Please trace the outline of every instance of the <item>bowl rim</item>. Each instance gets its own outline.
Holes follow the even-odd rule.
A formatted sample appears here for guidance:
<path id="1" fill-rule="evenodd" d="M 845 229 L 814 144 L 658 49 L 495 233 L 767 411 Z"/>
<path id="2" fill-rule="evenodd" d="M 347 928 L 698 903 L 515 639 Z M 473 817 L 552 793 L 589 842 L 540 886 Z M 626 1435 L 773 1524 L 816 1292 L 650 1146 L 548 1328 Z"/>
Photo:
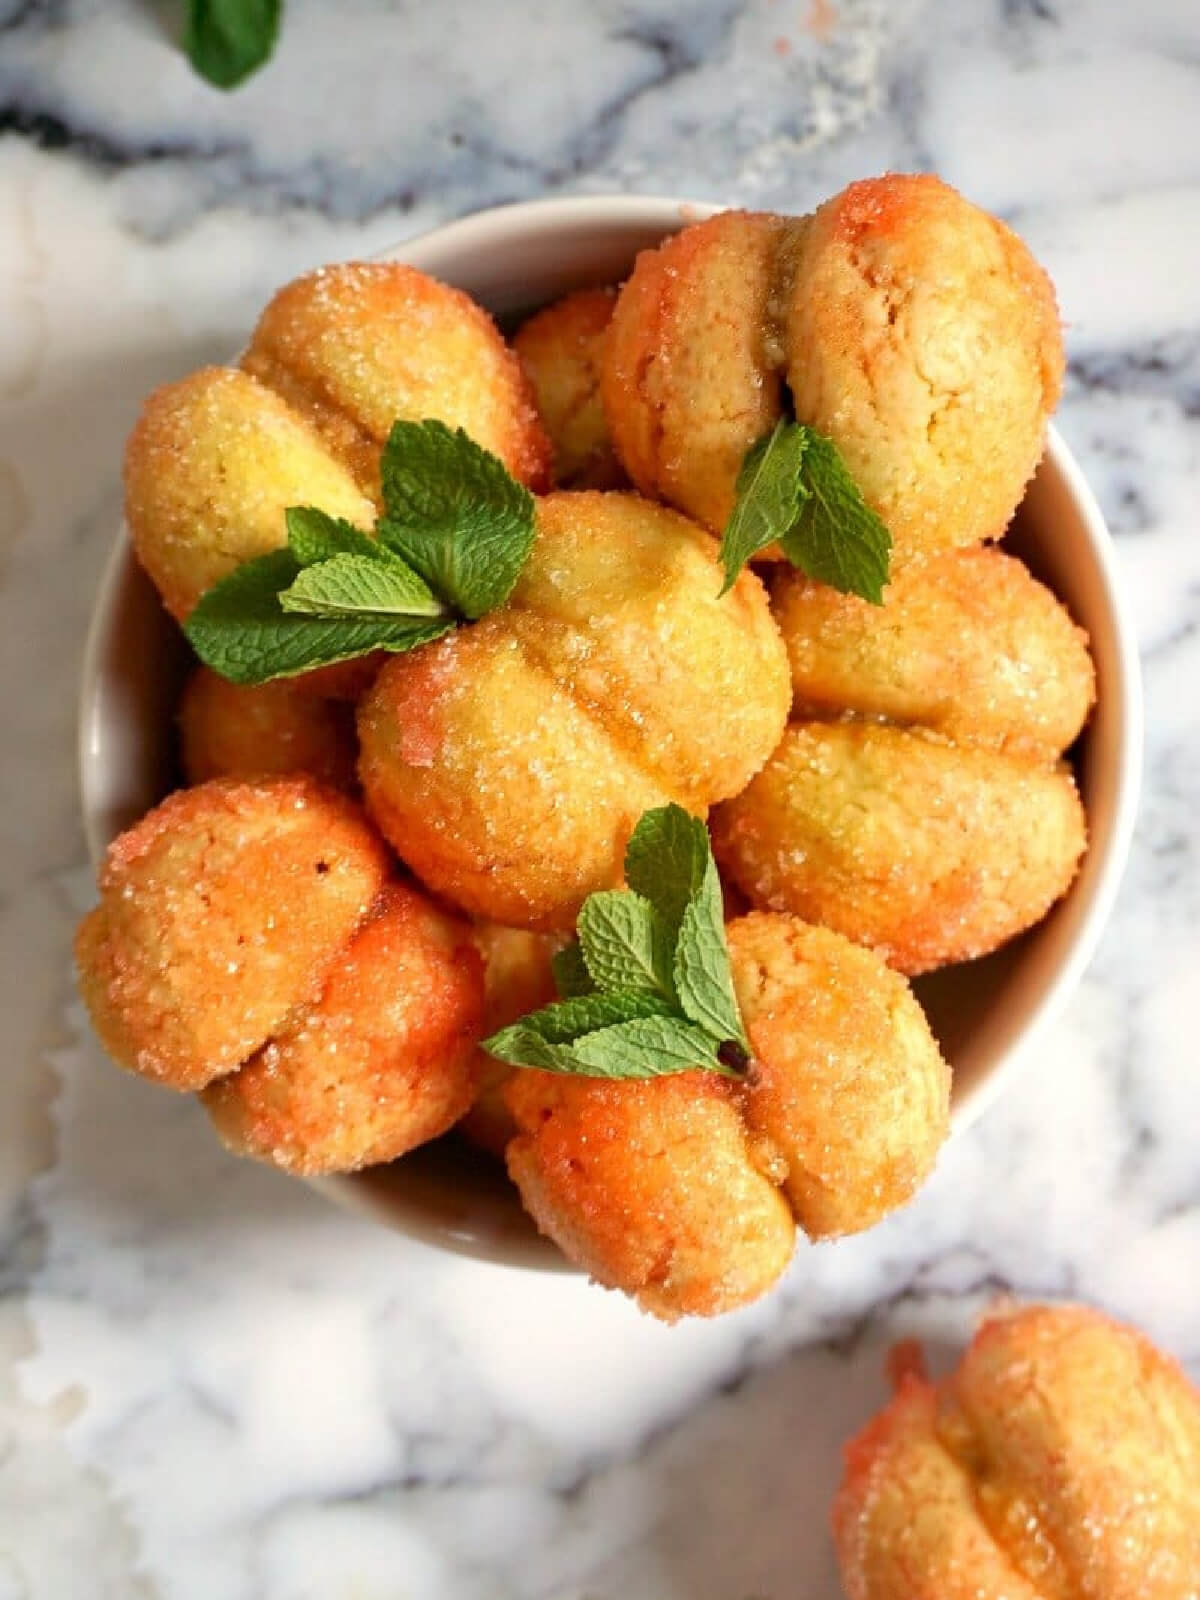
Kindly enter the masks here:
<path id="1" fill-rule="evenodd" d="M 1143 768 L 1144 722 L 1141 670 L 1133 625 L 1119 582 L 1117 552 L 1097 499 L 1067 444 L 1052 423 L 1047 427 L 1044 461 L 1057 474 L 1082 523 L 1108 621 L 1116 670 L 1104 690 L 1106 699 L 1116 696 L 1109 816 L 1104 854 L 1086 884 L 1076 890 L 1087 895 L 1065 954 L 1021 1024 L 1019 1037 L 1002 1049 L 991 1066 L 951 1108 L 951 1138 L 971 1128 L 1033 1059 L 1038 1043 L 1062 1013 L 1068 999 L 1094 955 L 1108 921 L 1127 862 L 1137 814 Z M 489 207 L 442 224 L 374 252 L 371 259 L 404 261 L 430 271 L 423 258 L 470 251 L 524 235 L 528 230 L 621 227 L 665 235 L 727 208 L 710 202 L 655 195 L 621 194 L 540 198 Z M 76 760 L 83 831 L 93 868 L 100 866 L 109 840 L 102 837 L 90 776 L 99 744 L 96 690 L 116 599 L 136 558 L 123 517 L 95 594 L 81 661 Z M 497 1264 L 544 1269 L 562 1264 L 542 1256 L 557 1253 L 541 1238 L 526 1252 L 509 1240 L 498 1246 L 435 1220 L 374 1204 L 360 1193 L 361 1173 L 305 1180 L 343 1208 L 387 1219 L 388 1225 L 427 1244 Z"/>
<path id="2" fill-rule="evenodd" d="M 1102 596 L 1109 617 L 1117 667 L 1113 682 L 1105 685 L 1105 699 L 1117 698 L 1114 721 L 1119 737 L 1113 761 L 1112 804 L 1106 849 L 1089 883 L 1080 891 L 1088 895 L 1073 940 L 1047 988 L 1026 1016 L 1019 1039 L 1002 1053 L 986 1076 L 951 1111 L 951 1133 L 956 1136 L 972 1126 L 1031 1061 L 1037 1044 L 1058 1019 L 1094 955 L 1106 928 L 1127 864 L 1139 807 L 1144 763 L 1144 709 L 1141 666 L 1133 623 L 1120 588 L 1116 548 L 1099 503 L 1074 455 L 1052 422 L 1048 426 L 1043 460 L 1059 474 L 1085 526 Z"/>

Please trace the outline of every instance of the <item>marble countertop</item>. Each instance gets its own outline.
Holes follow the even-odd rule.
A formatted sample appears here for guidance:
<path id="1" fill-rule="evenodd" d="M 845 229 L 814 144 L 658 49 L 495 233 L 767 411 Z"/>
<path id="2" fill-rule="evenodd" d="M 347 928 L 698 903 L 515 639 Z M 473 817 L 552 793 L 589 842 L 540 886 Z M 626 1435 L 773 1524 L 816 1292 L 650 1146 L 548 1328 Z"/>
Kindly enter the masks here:
<path id="1" fill-rule="evenodd" d="M 166 36 L 174 8 L 131 0 L 0 0 L 0 668 L 4 790 L 0 829 L 0 1600 L 786 1600 L 835 1600 L 838 1590 L 826 1525 L 842 1441 L 880 1400 L 886 1343 L 912 1331 L 954 1347 L 993 1292 L 1087 1297 L 1137 1321 L 1200 1374 L 1200 1082 L 1191 1005 L 1200 985 L 1200 10 L 1179 0 L 963 0 L 593 0 L 593 4 L 290 0 L 278 60 L 238 94 L 223 96 L 194 79 Z M 307 1189 L 225 1156 L 196 1108 L 107 1068 L 71 993 L 69 934 L 91 891 L 76 806 L 73 739 L 81 635 L 118 513 L 120 446 L 146 390 L 234 347 L 271 288 L 312 263 L 366 252 L 455 214 L 513 197 L 624 189 L 802 210 L 849 179 L 887 168 L 932 168 L 1017 225 L 1054 275 L 1069 324 L 1070 376 L 1059 422 L 1108 513 L 1144 656 L 1148 727 L 1146 790 L 1131 863 L 1110 929 L 1089 975 L 1015 1090 L 949 1150 L 919 1200 L 869 1236 L 803 1252 L 779 1292 L 723 1321 L 664 1329 L 578 1278 L 520 1273 L 439 1254 L 333 1210 Z"/>

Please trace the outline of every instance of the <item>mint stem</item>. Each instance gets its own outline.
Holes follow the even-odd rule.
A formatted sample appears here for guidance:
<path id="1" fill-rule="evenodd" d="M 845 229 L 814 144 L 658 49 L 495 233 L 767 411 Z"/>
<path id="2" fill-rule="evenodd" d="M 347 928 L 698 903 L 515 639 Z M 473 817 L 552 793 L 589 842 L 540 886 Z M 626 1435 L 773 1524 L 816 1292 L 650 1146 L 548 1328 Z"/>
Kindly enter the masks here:
<path id="1" fill-rule="evenodd" d="M 753 1063 L 753 1058 L 736 1040 L 727 1040 L 718 1047 L 717 1058 L 722 1066 L 740 1075 L 746 1075 Z"/>

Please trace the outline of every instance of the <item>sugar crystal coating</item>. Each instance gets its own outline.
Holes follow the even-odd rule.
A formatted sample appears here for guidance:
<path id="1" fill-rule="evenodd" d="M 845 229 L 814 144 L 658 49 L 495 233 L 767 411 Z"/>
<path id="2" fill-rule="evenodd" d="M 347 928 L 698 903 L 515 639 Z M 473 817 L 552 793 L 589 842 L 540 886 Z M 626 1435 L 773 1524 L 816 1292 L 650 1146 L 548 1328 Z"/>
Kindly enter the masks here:
<path id="1" fill-rule="evenodd" d="M 370 811 L 395 849 L 430 887 L 477 916 L 528 928 L 569 928 L 586 894 L 619 881 L 625 844 L 642 812 L 672 799 L 695 811 L 741 789 L 770 753 L 782 729 L 789 696 L 785 655 L 761 586 L 748 572 L 723 599 L 715 543 L 677 514 L 624 494 L 566 493 L 539 501 L 535 548 L 506 608 L 434 645 L 389 663 L 359 707 L 360 774 Z"/>
<path id="2" fill-rule="evenodd" d="M 334 454 L 348 465 L 365 491 L 378 500 L 380 453 L 394 421 L 434 419 L 462 429 L 479 445 L 499 456 L 516 478 L 536 489 L 547 487 L 549 450 L 527 377 L 486 311 L 464 293 L 400 262 L 356 262 L 328 266 L 284 286 L 264 309 L 241 364 L 280 395 L 322 435 Z"/>
<path id="3" fill-rule="evenodd" d="M 177 1089 L 195 1089 L 237 1068 L 270 1038 L 293 1009 L 316 995 L 330 967 L 376 899 L 391 868 L 386 849 L 355 804 L 304 776 L 255 780 L 220 779 L 173 794 L 112 844 L 100 873 L 100 904 L 82 920 L 75 943 L 80 985 L 96 1030 L 116 1063 Z"/>
<path id="4" fill-rule="evenodd" d="M 890 175 L 849 185 L 806 219 L 723 212 L 642 254 L 617 303 L 606 351 L 603 397 L 616 451 L 636 485 L 721 530 L 733 505 L 735 481 L 747 448 L 789 412 L 832 438 L 867 501 L 892 532 L 894 566 L 948 548 L 1001 536 L 1042 453 L 1046 422 L 1058 402 L 1063 368 L 1062 340 L 1052 288 L 1028 250 L 1009 229 L 932 176 Z"/>
<path id="5" fill-rule="evenodd" d="M 744 1082 L 734 1082 L 700 1071 L 638 1081 L 608 1082 L 520 1069 L 503 1090 L 519 1131 L 506 1150 L 509 1171 L 538 1227 L 599 1281 L 633 1296 L 644 1309 L 669 1322 L 683 1315 L 717 1315 L 753 1300 L 770 1289 L 790 1261 L 797 1224 L 814 1238 L 858 1231 L 907 1201 L 928 1175 L 948 1130 L 949 1072 L 906 981 L 871 952 L 793 917 L 756 913 L 732 921 L 728 930 L 732 977 L 754 1058 Z"/>
<path id="6" fill-rule="evenodd" d="M 513 346 L 533 384 L 537 405 L 553 445 L 553 480 L 556 487 L 605 489 L 623 487 L 627 481 L 613 451 L 600 394 L 602 361 L 616 294 L 612 287 L 580 290 L 552 303 L 524 322 L 514 337 Z"/>
<path id="7" fill-rule="evenodd" d="M 440 911 L 416 888 L 395 882 L 384 889 L 371 912 L 333 964 L 317 998 L 293 1011 L 267 1044 L 240 1069 L 204 1091 L 205 1105 L 230 1148 L 303 1175 L 350 1171 L 394 1159 L 446 1131 L 468 1109 L 476 1089 L 477 1046 L 483 1019 L 483 968 L 466 925 Z"/>
<path id="8" fill-rule="evenodd" d="M 793 686 L 793 714 L 800 719 L 853 714 L 924 727 L 957 740 L 990 745 L 1013 754 L 1055 758 L 1077 738 L 1095 698 L 1095 675 L 1085 635 L 1058 599 L 1015 558 L 993 547 L 950 551 L 903 569 L 889 582 L 882 607 L 839 592 L 790 569 L 778 571 L 772 585 L 772 607 L 788 650 Z"/>
<path id="9" fill-rule="evenodd" d="M 713 813 L 713 842 L 718 862 L 756 906 L 793 912 L 876 949 L 901 971 L 911 975 L 985 954 L 1039 921 L 1073 881 L 1086 841 L 1086 820 L 1069 768 L 972 746 L 959 746 L 926 731 L 852 722 L 792 724 L 763 770 L 738 797 Z"/>
<path id="10" fill-rule="evenodd" d="M 1001 1307 L 987 1317 L 957 1369 L 939 1384 L 930 1383 L 919 1368 L 902 1376 L 896 1397 L 846 1448 L 845 1476 L 833 1511 L 841 1574 L 850 1600 L 1043 1600 L 1064 1595 L 1110 1600 L 1191 1600 L 1200 1570 L 1200 1397 L 1180 1369 L 1133 1329 L 1080 1305 Z"/>
<path id="11" fill-rule="evenodd" d="M 279 680 L 255 686 L 236 685 L 204 667 L 197 667 L 187 682 L 179 711 L 182 767 L 188 784 L 198 784 L 214 777 L 267 775 L 305 772 L 337 789 L 354 790 L 357 748 L 352 707 L 342 702 L 323 699 L 293 680 Z"/>

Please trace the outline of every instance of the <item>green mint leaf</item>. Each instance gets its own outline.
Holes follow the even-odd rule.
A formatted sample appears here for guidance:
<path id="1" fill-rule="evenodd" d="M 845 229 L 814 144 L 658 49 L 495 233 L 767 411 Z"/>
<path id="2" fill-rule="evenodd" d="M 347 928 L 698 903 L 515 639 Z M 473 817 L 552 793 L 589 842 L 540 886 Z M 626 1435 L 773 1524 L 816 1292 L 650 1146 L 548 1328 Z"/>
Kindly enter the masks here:
<path id="1" fill-rule="evenodd" d="M 446 609 L 417 574 L 397 560 L 380 561 L 373 556 L 340 553 L 303 569 L 278 599 L 283 611 L 330 618 L 418 618 L 424 620 L 446 617 Z"/>
<path id="2" fill-rule="evenodd" d="M 807 493 L 794 526 L 781 537 L 782 548 L 790 561 L 811 577 L 876 604 L 883 604 L 883 592 L 888 580 L 892 540 L 884 523 L 868 506 L 832 440 L 812 429 L 800 471 Z"/>
<path id="3" fill-rule="evenodd" d="M 572 1053 L 588 1075 L 616 1079 L 642 1079 L 702 1068 L 726 1075 L 735 1075 L 719 1059 L 717 1045 L 705 1031 L 691 1022 L 674 1017 L 650 1017 L 622 1023 L 587 1034 L 573 1044 Z"/>
<path id="4" fill-rule="evenodd" d="M 347 619 L 315 617 L 284 612 L 278 596 L 296 581 L 302 570 L 289 550 L 280 550 L 244 564 L 206 592 L 187 619 L 183 629 L 201 661 L 233 683 L 256 684 L 346 660 L 380 649 L 393 652 L 405 651 L 435 639 L 453 627 L 451 620 L 430 621 L 405 617 Z"/>
<path id="5" fill-rule="evenodd" d="M 184 39 L 184 47 L 194 69 L 211 84 L 222 89 L 234 88 L 264 64 L 273 52 L 279 29 L 283 0 L 189 0 Z"/>
<path id="6" fill-rule="evenodd" d="M 710 857 L 703 883 L 684 911 L 676 944 L 673 975 L 680 1006 L 687 1017 L 707 1031 L 717 1042 L 734 1041 L 749 1053 L 749 1045 L 734 992 L 724 925 L 724 907 L 718 875 Z"/>
<path id="7" fill-rule="evenodd" d="M 673 935 L 648 900 L 635 892 L 605 891 L 589 895 L 578 917 L 577 928 L 584 964 L 600 991 L 627 990 L 656 994 L 673 1003 L 675 998 L 671 974 Z"/>
<path id="8" fill-rule="evenodd" d="M 705 825 L 676 804 L 645 812 L 634 831 L 624 860 L 628 891 L 602 891 L 587 897 L 577 920 L 578 939 L 554 957 L 554 977 L 564 1000 L 525 1017 L 484 1042 L 485 1050 L 515 1064 L 588 1076 L 637 1079 L 698 1068 L 738 1078 L 749 1057 L 749 1046 L 734 994 L 725 934 L 721 889 Z"/>
<path id="9" fill-rule="evenodd" d="M 388 561 L 395 558 L 379 542 L 345 519 L 334 517 L 316 507 L 296 506 L 287 509 L 285 513 L 289 548 L 301 567 L 306 567 L 342 554 L 358 555 L 371 559 Z"/>
<path id="10" fill-rule="evenodd" d="M 723 532 L 720 553 L 726 577 L 722 594 L 728 591 L 747 562 L 758 552 L 782 538 L 795 523 L 808 488 L 801 481 L 801 467 L 809 444 L 810 430 L 781 420 L 770 433 L 759 439 L 746 454 L 736 482 L 737 499 Z"/>
<path id="11" fill-rule="evenodd" d="M 500 459 L 478 446 L 461 429 L 451 430 L 442 423 L 430 420 L 419 422 L 396 421 L 380 460 L 385 514 L 377 526 L 378 537 L 424 577 L 437 594 L 471 621 L 500 606 L 508 597 L 533 546 L 534 510 L 532 495 L 510 475 Z"/>
<path id="12" fill-rule="evenodd" d="M 808 425 L 781 421 L 748 451 L 737 479 L 737 500 L 722 537 L 721 556 L 727 575 L 722 593 L 727 592 L 748 559 L 777 540 L 790 562 L 811 577 L 880 605 L 888 578 L 891 538 L 882 520 L 868 507 L 832 439 Z"/>
<path id="13" fill-rule="evenodd" d="M 518 1020 L 514 1027 L 534 1031 L 549 1044 L 570 1044 L 587 1033 L 619 1023 L 641 1018 L 668 1015 L 670 1009 L 660 1000 L 643 992 L 617 991 L 612 993 L 581 996 L 553 1003 Z"/>
<path id="14" fill-rule="evenodd" d="M 515 1066 L 577 1075 L 580 1069 L 570 1044 L 551 1044 L 532 1028 L 520 1021 L 482 1041 L 481 1048 L 498 1059 Z"/>
<path id="15" fill-rule="evenodd" d="M 624 865 L 626 882 L 631 890 L 650 901 L 673 940 L 680 926 L 686 906 L 699 891 L 712 860 L 708 834 L 704 822 L 675 804 L 645 812 L 633 832 L 626 850 Z"/>
<path id="16" fill-rule="evenodd" d="M 551 959 L 551 968 L 558 994 L 564 999 L 573 998 L 594 993 L 597 986 L 589 973 L 579 941 L 574 941 L 557 952 Z"/>
<path id="17" fill-rule="evenodd" d="M 564 1054 L 575 1041 L 593 1031 L 629 1021 L 666 1015 L 666 1008 L 654 997 L 641 992 L 578 997 L 553 1004 L 527 1016 L 483 1041 L 482 1047 L 489 1053 L 512 1064 L 539 1067 L 545 1070 L 579 1073 L 582 1066 L 573 1054 Z"/>
<path id="18" fill-rule="evenodd" d="M 349 522 L 308 505 L 286 511 L 288 548 L 236 571 L 203 596 L 184 629 L 201 659 L 232 682 L 261 683 L 379 650 L 405 651 L 443 635 L 459 620 L 477 618 L 507 600 L 534 540 L 533 499 L 497 458 L 440 422 L 398 422 L 393 425 L 381 464 L 387 514 L 377 523 L 374 539 Z"/>

